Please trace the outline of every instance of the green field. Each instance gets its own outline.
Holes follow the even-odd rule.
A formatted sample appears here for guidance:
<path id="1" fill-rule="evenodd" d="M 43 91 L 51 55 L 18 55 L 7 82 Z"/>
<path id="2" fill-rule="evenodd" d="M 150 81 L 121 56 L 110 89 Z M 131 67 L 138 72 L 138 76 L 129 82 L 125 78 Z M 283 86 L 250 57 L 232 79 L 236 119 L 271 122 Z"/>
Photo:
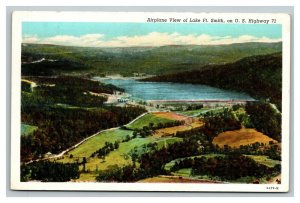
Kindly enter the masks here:
<path id="1" fill-rule="evenodd" d="M 31 134 L 36 130 L 39 128 L 36 126 L 24 124 L 21 124 L 21 135 L 22 135 L 26 136 Z"/>
<path id="2" fill-rule="evenodd" d="M 262 164 L 268 167 L 272 167 L 271 168 L 278 164 L 281 164 L 281 161 L 277 160 L 270 159 L 268 156 L 258 155 L 244 155 L 246 156 L 253 159 L 254 160 L 258 163 Z"/>
<path id="3" fill-rule="evenodd" d="M 153 123 L 155 127 L 158 123 L 165 123 L 172 122 L 173 120 L 165 118 L 160 117 L 150 113 L 148 114 L 147 114 L 137 120 L 129 125 L 125 126 L 129 129 L 133 129 L 131 130 L 137 129 L 141 129 L 145 126 L 149 126 L 150 123 Z"/>
<path id="4" fill-rule="evenodd" d="M 168 171 L 174 166 L 177 161 L 180 161 L 185 159 L 192 158 L 192 159 L 196 157 L 198 158 L 203 157 L 209 158 L 219 156 L 226 156 L 223 154 L 206 154 L 204 155 L 192 156 L 188 157 L 180 158 L 173 160 L 170 162 L 166 164 L 165 163 L 164 169 Z"/>
<path id="5" fill-rule="evenodd" d="M 183 168 L 181 169 L 180 169 L 172 173 L 172 175 L 176 176 L 189 177 L 191 176 L 192 169 L 190 168 Z"/>
<path id="6" fill-rule="evenodd" d="M 111 152 L 106 156 L 104 162 L 102 159 L 96 158 L 89 158 L 87 163 L 86 166 L 90 171 L 94 171 L 98 168 L 100 170 L 104 170 L 114 165 L 122 166 L 130 164 L 132 164 L 132 161 L 129 153 L 133 150 L 141 151 L 142 147 L 147 144 L 156 142 L 158 144 L 158 148 L 162 147 L 165 144 L 177 142 L 182 140 L 181 138 L 177 138 L 171 137 L 167 138 L 159 138 L 149 137 L 147 138 L 136 138 L 131 140 L 127 142 L 121 143 L 118 149 Z"/>
<path id="7" fill-rule="evenodd" d="M 104 146 L 105 142 L 109 142 L 113 143 L 116 141 L 122 141 L 127 135 L 131 136 L 132 135 L 132 131 L 128 130 L 116 129 L 112 130 L 102 132 L 95 136 L 91 138 L 76 148 L 72 150 L 67 154 L 71 155 L 71 154 L 75 157 L 87 157 L 91 156 L 92 153 L 96 151 L 100 148 Z"/>

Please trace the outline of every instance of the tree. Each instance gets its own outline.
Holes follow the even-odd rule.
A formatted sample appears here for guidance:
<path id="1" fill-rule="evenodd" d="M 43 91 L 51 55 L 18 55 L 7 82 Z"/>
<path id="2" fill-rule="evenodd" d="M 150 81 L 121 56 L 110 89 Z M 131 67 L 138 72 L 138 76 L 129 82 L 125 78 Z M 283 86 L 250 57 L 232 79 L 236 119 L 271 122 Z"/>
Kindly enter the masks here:
<path id="1" fill-rule="evenodd" d="M 114 144 L 114 148 L 117 149 L 119 148 L 119 142 L 117 140 Z"/>
<path id="2" fill-rule="evenodd" d="M 81 164 L 83 165 L 83 172 L 86 172 L 86 165 L 87 161 L 86 156 L 85 158 L 84 156 Z"/>

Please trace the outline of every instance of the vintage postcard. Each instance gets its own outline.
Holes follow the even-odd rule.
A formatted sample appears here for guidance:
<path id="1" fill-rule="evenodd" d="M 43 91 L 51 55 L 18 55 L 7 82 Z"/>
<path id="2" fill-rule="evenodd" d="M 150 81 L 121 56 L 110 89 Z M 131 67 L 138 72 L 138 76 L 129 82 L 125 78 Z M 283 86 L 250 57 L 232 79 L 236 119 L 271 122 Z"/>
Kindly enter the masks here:
<path id="1" fill-rule="evenodd" d="M 290 32 L 290 16 L 286 14 L 264 13 L 224 13 L 126 12 L 13 12 L 12 56 L 11 190 L 84 190 L 107 191 L 208 191 L 231 192 L 287 192 L 289 188 L 289 172 Z"/>

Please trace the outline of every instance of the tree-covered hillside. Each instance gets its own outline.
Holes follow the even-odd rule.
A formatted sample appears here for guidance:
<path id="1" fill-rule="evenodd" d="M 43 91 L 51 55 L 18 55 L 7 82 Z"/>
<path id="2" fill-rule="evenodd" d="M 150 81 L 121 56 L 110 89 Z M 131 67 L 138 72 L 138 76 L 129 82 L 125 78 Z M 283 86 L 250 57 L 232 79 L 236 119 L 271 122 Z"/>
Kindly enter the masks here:
<path id="1" fill-rule="evenodd" d="M 249 93 L 251 95 L 257 98 L 269 99 L 271 102 L 276 104 L 279 109 L 281 106 L 282 74 L 282 54 L 280 53 L 265 55 L 253 56 L 245 58 L 233 63 L 229 63 L 221 65 L 209 65 L 204 67 L 200 70 L 186 71 L 173 74 L 169 74 L 143 79 L 147 81 L 167 82 L 165 81 L 173 82 L 190 83 L 205 84 L 226 89 L 231 89 Z"/>
<path id="2" fill-rule="evenodd" d="M 52 45 L 28 44 L 22 44 L 22 75 L 40 75 L 38 72 L 44 73 L 46 75 L 57 74 L 61 72 L 66 73 L 70 73 L 82 71 L 96 75 L 103 74 L 121 74 L 126 76 L 130 76 L 134 73 L 143 73 L 156 75 L 174 73 L 184 70 L 194 70 L 210 64 L 221 64 L 233 62 L 248 56 L 281 52 L 283 43 L 248 43 L 224 45 L 178 45 L 155 47 L 136 47 L 114 48 L 77 47 Z M 42 59 L 45 59 L 41 62 L 35 62 Z"/>

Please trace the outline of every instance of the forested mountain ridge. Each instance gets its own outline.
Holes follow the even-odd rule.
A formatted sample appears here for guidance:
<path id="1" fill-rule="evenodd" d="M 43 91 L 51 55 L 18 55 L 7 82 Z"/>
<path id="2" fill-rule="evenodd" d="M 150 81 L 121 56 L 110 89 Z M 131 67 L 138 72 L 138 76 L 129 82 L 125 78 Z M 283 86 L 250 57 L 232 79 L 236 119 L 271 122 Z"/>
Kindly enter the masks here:
<path id="1" fill-rule="evenodd" d="M 131 76 L 135 73 L 141 73 L 157 75 L 175 73 L 184 70 L 198 70 L 207 65 L 230 63 L 249 56 L 256 55 L 269 54 L 282 51 L 282 42 L 276 43 L 247 43 L 223 45 L 174 45 L 155 47 L 126 47 L 116 48 L 78 47 L 38 44 L 22 44 L 22 75 L 38 75 L 37 70 L 46 75 L 50 75 L 62 73 L 80 73 L 80 71 L 84 71 L 93 75 L 108 74 L 121 74 L 125 76 Z M 40 59 L 45 59 L 37 64 Z"/>
<path id="2" fill-rule="evenodd" d="M 199 70 L 185 71 L 172 74 L 167 74 L 144 79 L 144 81 L 169 82 L 191 83 L 200 84 L 204 84 L 222 88 L 235 90 L 245 92 L 256 98 L 260 98 L 267 99 L 276 104 L 279 109 L 281 106 L 282 74 L 282 52 L 278 53 L 254 56 L 244 58 L 233 63 L 229 63 L 220 65 L 208 65 Z"/>

